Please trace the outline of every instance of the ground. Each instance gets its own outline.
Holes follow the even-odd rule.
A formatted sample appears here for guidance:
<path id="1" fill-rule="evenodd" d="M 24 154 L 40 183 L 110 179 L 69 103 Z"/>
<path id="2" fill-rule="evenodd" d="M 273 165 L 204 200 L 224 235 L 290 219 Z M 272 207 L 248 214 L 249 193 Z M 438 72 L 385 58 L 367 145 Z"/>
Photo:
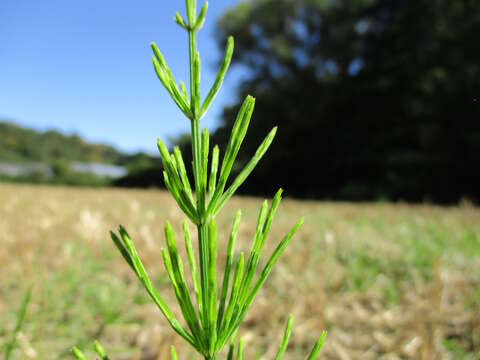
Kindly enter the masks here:
<path id="1" fill-rule="evenodd" d="M 267 256 L 299 217 L 305 216 L 305 224 L 282 257 L 253 306 L 240 332 L 246 341 L 247 358 L 273 359 L 283 333 L 283 327 L 289 313 L 295 314 L 294 330 L 285 360 L 303 359 L 323 329 L 329 330 L 321 359 L 480 359 L 480 216 L 478 209 L 466 202 L 454 207 L 379 203 L 360 204 L 295 201 L 287 198 L 283 201 L 273 225 L 261 263 L 265 264 Z M 93 339 L 100 339 L 114 359 L 166 359 L 170 344 L 176 344 L 181 359 L 198 359 L 169 328 L 109 239 L 108 231 L 122 224 L 128 229 L 151 276 L 169 304 L 175 304 L 175 300 L 161 261 L 160 249 L 165 246 L 163 228 L 166 220 L 172 221 L 181 242 L 180 228 L 183 217 L 167 193 L 156 190 L 83 189 L 10 185 L 0 185 L 0 346 L 7 341 L 15 325 L 16 313 L 28 288 L 33 285 L 32 299 L 12 359 L 49 359 L 70 358 L 69 350 L 73 344 L 88 349 Z M 244 214 L 239 233 L 238 251 L 248 252 L 262 198 L 233 198 L 218 219 L 220 239 L 219 267 L 224 264 L 226 243 L 236 209 L 241 208 Z"/>

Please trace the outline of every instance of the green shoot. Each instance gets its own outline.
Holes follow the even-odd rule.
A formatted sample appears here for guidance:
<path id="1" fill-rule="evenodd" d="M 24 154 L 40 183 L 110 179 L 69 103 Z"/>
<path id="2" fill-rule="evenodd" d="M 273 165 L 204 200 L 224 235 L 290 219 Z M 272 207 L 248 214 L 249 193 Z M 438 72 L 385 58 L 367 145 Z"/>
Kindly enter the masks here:
<path id="1" fill-rule="evenodd" d="M 280 347 L 275 358 L 275 360 L 280 360 L 282 359 L 288 344 L 291 335 L 293 323 L 293 315 L 290 315 L 287 323 L 283 339 Z"/>
<path id="2" fill-rule="evenodd" d="M 257 226 L 248 258 L 242 253 L 235 259 L 235 246 L 241 219 L 241 211 L 236 214 L 229 239 L 225 267 L 220 283 L 217 277 L 218 235 L 215 219 L 219 212 L 257 166 L 274 140 L 277 128 L 273 128 L 267 135 L 251 159 L 235 178 L 231 180 L 231 173 L 245 137 L 254 111 L 255 99 L 248 95 L 238 113 L 225 153 L 221 156 L 219 146 L 210 143 L 210 136 L 207 128 L 201 129 L 200 123 L 220 89 L 230 65 L 234 48 L 233 37 L 228 38 L 224 58 L 213 84 L 202 102 L 200 90 L 201 70 L 201 61 L 197 46 L 197 33 L 205 22 L 208 6 L 206 1 L 198 14 L 196 0 L 186 0 L 186 20 L 177 12 L 174 20 L 188 35 L 190 71 L 189 92 L 184 82 L 175 80 L 167 62 L 155 43 L 151 44 L 153 52 L 153 66 L 158 78 L 175 104 L 189 120 L 191 125 L 193 180 L 189 178 L 180 148 L 175 147 L 172 154 L 162 140 L 157 140 L 164 170 L 163 174 L 166 187 L 185 215 L 196 228 L 198 240 L 198 264 L 194 252 L 188 222 L 184 222 L 183 231 L 189 274 L 185 270 L 177 245 L 177 241 L 172 226 L 167 222 L 165 228 L 166 248 L 161 251 L 163 262 L 179 306 L 183 320 L 177 318 L 154 286 L 127 231 L 121 225 L 117 234 L 111 233 L 112 240 L 129 266 L 136 275 L 173 330 L 207 360 L 216 360 L 225 346 L 229 344 L 228 359 L 243 359 L 244 344 L 241 339 L 235 352 L 234 338 L 255 298 L 289 243 L 303 223 L 303 219 L 299 220 L 279 243 L 260 274 L 257 269 L 276 212 L 281 202 L 282 190 L 278 190 L 269 207 L 267 200 L 263 203 L 258 216 Z M 281 359 L 286 349 L 292 328 L 293 318 L 290 316 L 284 338 L 276 358 Z M 312 351 L 309 359 L 315 359 L 324 341 L 324 334 Z M 191 276 L 193 295 L 187 285 L 187 275 Z M 84 355 L 75 347 L 73 351 L 78 360 Z M 171 359 L 178 359 L 176 349 L 171 348 Z"/>
<path id="3" fill-rule="evenodd" d="M 15 327 L 10 341 L 6 344 L 5 348 L 4 359 L 9 360 L 12 352 L 15 347 L 17 340 L 17 336 L 21 329 L 24 321 L 28 305 L 31 299 L 32 287 L 30 287 L 27 291 L 24 297 L 18 312 L 17 315 L 17 319 Z"/>
<path id="4" fill-rule="evenodd" d="M 97 355 L 98 355 L 100 360 L 110 360 L 101 344 L 97 341 L 96 342 L 95 340 L 93 349 Z M 87 360 L 86 356 L 84 354 L 78 347 L 74 346 L 72 349 L 72 352 L 75 359 L 80 360 Z"/>

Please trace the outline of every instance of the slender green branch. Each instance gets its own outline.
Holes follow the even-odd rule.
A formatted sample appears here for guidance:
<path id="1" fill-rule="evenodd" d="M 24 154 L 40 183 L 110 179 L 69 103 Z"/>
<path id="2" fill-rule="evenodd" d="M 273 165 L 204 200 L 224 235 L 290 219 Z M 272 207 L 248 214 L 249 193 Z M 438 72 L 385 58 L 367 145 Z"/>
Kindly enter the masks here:
<path id="1" fill-rule="evenodd" d="M 216 360 L 218 354 L 226 344 L 230 344 L 227 359 L 243 360 L 244 343 L 241 339 L 235 352 L 234 338 L 246 314 L 279 258 L 303 222 L 303 218 L 296 224 L 277 246 L 261 273 L 257 276 L 257 267 L 276 212 L 280 204 L 282 193 L 281 188 L 275 195 L 269 208 L 266 200 L 260 209 L 255 233 L 247 260 L 242 252 L 235 261 L 235 247 L 241 215 L 240 211 L 236 214 L 229 240 L 222 284 L 219 292 L 217 277 L 218 236 L 215 217 L 256 167 L 272 143 L 277 129 L 273 128 L 260 145 L 252 158 L 232 181 L 230 176 L 250 123 L 255 105 L 255 98 L 247 96 L 238 113 L 220 166 L 220 149 L 214 145 L 209 165 L 210 147 L 210 135 L 206 128 L 202 131 L 200 123 L 220 89 L 230 65 L 235 44 L 232 37 L 228 38 L 224 57 L 214 81 L 202 104 L 200 91 L 201 71 L 201 60 L 197 48 L 197 33 L 204 25 L 208 8 L 206 1 L 197 15 L 197 0 L 186 0 L 186 21 L 179 12 L 175 14 L 175 22 L 188 33 L 190 78 L 188 91 L 184 82 L 180 81 L 178 86 L 164 57 L 154 42 L 151 46 L 153 51 L 152 62 L 158 78 L 175 103 L 190 121 L 191 131 L 193 182 L 191 184 L 180 148 L 174 147 L 172 154 L 162 141 L 158 139 L 158 147 L 162 160 L 165 185 L 179 207 L 197 228 L 198 252 L 198 266 L 187 222 L 183 222 L 183 234 L 194 294 L 190 293 L 173 229 L 168 222 L 165 228 L 167 250 L 161 249 L 162 259 L 186 325 L 183 327 L 153 285 L 130 237 L 124 228 L 120 227 L 118 236 L 112 232 L 111 238 L 130 268 L 137 276 L 172 328 L 207 360 Z M 289 318 L 283 339 L 275 360 L 281 360 L 285 352 L 292 329 L 293 317 Z M 324 333 L 307 359 L 316 359 L 325 338 Z M 106 354 L 97 342 L 95 352 L 106 360 Z M 77 359 L 85 358 L 79 349 L 73 348 L 73 352 Z M 171 353 L 172 360 L 179 360 L 176 351 L 172 346 Z"/>
<path id="2" fill-rule="evenodd" d="M 291 335 L 293 323 L 293 315 L 291 314 L 290 313 L 287 323 L 283 339 L 276 356 L 274 360 L 282 360 L 284 354 L 286 349 Z"/>
<path id="3" fill-rule="evenodd" d="M 225 303 L 227 295 L 229 284 L 230 275 L 234 254 L 235 244 L 238 232 L 238 230 L 241 218 L 241 211 L 239 210 L 236 215 L 235 219 L 229 240 L 227 252 L 227 258 L 225 266 L 224 275 L 221 292 L 220 302 L 218 312 L 217 326 L 217 330 L 219 330 L 222 322 L 225 309 Z"/>
<path id="4" fill-rule="evenodd" d="M 188 258 L 190 268 L 192 275 L 192 280 L 193 284 L 200 315 L 201 317 L 202 324 L 204 323 L 204 319 L 202 319 L 202 305 L 203 305 L 200 281 L 198 277 L 197 267 L 194 253 L 187 221 L 184 221 L 183 225 L 183 229 L 185 242 L 185 246 Z"/>
<path id="5" fill-rule="evenodd" d="M 30 303 L 33 286 L 30 286 L 26 292 L 23 299 L 20 307 L 18 311 L 17 316 L 15 327 L 12 333 L 11 339 L 6 345 L 4 355 L 4 360 L 10 360 L 11 354 L 15 347 L 17 342 L 17 336 L 21 329 L 23 325 L 25 318 L 27 310 L 28 304 Z"/>
<path id="6" fill-rule="evenodd" d="M 319 340 L 316 343 L 314 347 L 308 357 L 307 360 L 316 360 L 322 348 L 326 338 L 327 334 L 328 333 L 324 331 L 321 336 Z"/>

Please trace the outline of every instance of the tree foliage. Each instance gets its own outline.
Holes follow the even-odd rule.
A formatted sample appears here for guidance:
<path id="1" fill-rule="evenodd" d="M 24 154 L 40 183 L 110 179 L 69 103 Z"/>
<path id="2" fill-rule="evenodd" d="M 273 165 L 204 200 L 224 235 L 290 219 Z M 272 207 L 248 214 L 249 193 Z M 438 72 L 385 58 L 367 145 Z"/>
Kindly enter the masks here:
<path id="1" fill-rule="evenodd" d="M 270 189 L 272 179 L 288 189 L 290 194 L 301 197 L 356 199 L 390 198 L 416 201 L 427 199 L 440 202 L 456 201 L 463 196 L 479 200 L 480 128 L 480 47 L 476 38 L 480 31 L 480 2 L 473 0 L 401 0 L 395 1 L 363 0 L 251 0 L 241 2 L 218 21 L 218 43 L 222 48 L 229 33 L 236 37 L 236 50 L 232 63 L 244 65 L 250 70 L 238 90 L 238 100 L 248 93 L 257 94 L 257 108 L 248 139 L 238 159 L 243 162 L 252 154 L 262 135 L 275 124 L 281 128 L 270 154 L 256 171 L 255 182 L 247 182 L 242 190 L 255 194 L 264 193 Z M 213 136 L 215 141 L 225 147 L 240 102 L 224 110 L 222 123 Z"/>
<path id="2" fill-rule="evenodd" d="M 42 132 L 22 127 L 13 123 L 0 121 L 0 161 L 13 162 L 34 162 L 51 163 L 59 160 L 66 161 L 100 162 L 110 164 L 124 164 L 128 156 L 112 147 L 104 144 L 93 144 L 85 141 L 77 135 L 65 135 L 57 131 L 51 130 Z"/>
<path id="3" fill-rule="evenodd" d="M 90 143 L 76 135 L 67 135 L 51 130 L 42 132 L 22 127 L 12 122 L 0 122 L 0 181 L 8 181 L 32 183 L 61 184 L 81 186 L 107 186 L 148 187 L 159 186 L 163 183 L 161 162 L 159 157 L 140 152 L 131 154 L 125 153 L 111 146 L 100 143 Z M 113 178 L 107 174 L 76 171 L 72 164 L 76 162 L 81 163 L 95 163 L 107 165 L 117 165 L 125 168 L 127 174 L 118 178 Z M 25 170 L 20 174 L 12 175 L 1 168 L 12 164 L 23 166 Z"/>

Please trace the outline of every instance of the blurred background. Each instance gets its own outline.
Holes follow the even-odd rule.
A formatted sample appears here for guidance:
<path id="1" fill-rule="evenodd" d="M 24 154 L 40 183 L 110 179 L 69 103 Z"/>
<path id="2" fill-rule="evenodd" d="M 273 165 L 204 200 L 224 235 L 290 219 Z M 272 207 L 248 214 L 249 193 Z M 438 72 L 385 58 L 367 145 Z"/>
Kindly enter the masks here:
<path id="1" fill-rule="evenodd" d="M 271 152 L 242 191 L 249 194 L 264 194 L 272 191 L 272 185 L 286 187 L 289 195 L 304 198 L 353 200 L 398 200 L 455 203 L 462 199 L 479 200 L 480 163 L 480 50 L 476 36 L 480 27 L 480 9 L 477 1 L 254 1 L 238 2 L 232 1 L 212 1 L 206 29 L 200 33 L 199 43 L 204 66 L 203 89 L 204 95 L 214 78 L 227 36 L 231 34 L 237 39 L 233 71 L 229 74 L 224 88 L 204 124 L 214 131 L 214 141 L 224 148 L 239 105 L 247 93 L 258 98 L 255 115 L 240 160 L 247 160 L 269 129 L 278 124 L 280 131 Z M 177 79 L 188 79 L 186 35 L 172 24 L 172 17 L 179 4 L 147 1 L 137 6 L 124 2 L 50 2 L 2 1 L 0 35 L 3 40 L 0 50 L 1 87 L 0 92 L 0 173 L 4 179 L 37 182 L 138 187 L 162 186 L 155 144 L 155 136 L 169 140 L 170 145 L 182 144 L 187 155 L 189 125 L 160 86 L 151 66 L 149 42 L 155 40 L 164 53 Z"/>
<path id="2" fill-rule="evenodd" d="M 293 218 L 305 214 L 308 227 L 265 292 L 244 331 L 253 355 L 269 359 L 280 336 L 285 313 L 295 311 L 300 332 L 288 352 L 289 359 L 300 359 L 321 329 L 331 330 L 323 357 L 330 359 L 480 359 L 480 220 L 477 205 L 480 200 L 480 2 L 476 0 L 211 0 L 206 25 L 199 35 L 199 49 L 202 59 L 202 95 L 213 83 L 228 35 L 235 37 L 235 50 L 232 66 L 223 87 L 202 125 L 208 127 L 215 143 L 225 150 L 237 111 L 247 93 L 257 97 L 255 112 L 234 172 L 241 170 L 271 127 L 279 125 L 277 137 L 268 154 L 240 190 L 241 195 L 219 221 L 227 233 L 236 205 L 250 212 L 241 242 L 247 250 L 260 199 L 283 187 L 289 200 L 280 214 L 279 235 Z M 66 358 L 70 345 L 102 338 L 119 358 L 163 359 L 170 343 L 176 341 L 149 313 L 156 314 L 106 238 L 107 231 L 118 223 L 129 225 L 144 252 L 159 252 L 162 223 L 169 217 L 179 226 L 181 218 L 162 189 L 162 166 L 156 150 L 156 137 L 181 147 L 187 165 L 190 161 L 189 124 L 165 92 L 153 71 L 149 42 L 156 41 L 177 80 L 188 80 L 188 42 L 185 32 L 173 23 L 174 12 L 184 9 L 183 1 L 60 1 L 4 0 L 0 2 L 0 240 L 0 260 L 11 265 L 0 270 L 0 347 L 15 324 L 15 310 L 30 283 L 36 284 L 26 329 L 14 354 L 19 358 L 52 358 L 49 348 Z M 165 275 L 155 255 L 145 255 L 161 285 Z M 305 281 L 298 283 L 292 271 Z M 294 304 L 298 294 L 306 295 Z"/>

